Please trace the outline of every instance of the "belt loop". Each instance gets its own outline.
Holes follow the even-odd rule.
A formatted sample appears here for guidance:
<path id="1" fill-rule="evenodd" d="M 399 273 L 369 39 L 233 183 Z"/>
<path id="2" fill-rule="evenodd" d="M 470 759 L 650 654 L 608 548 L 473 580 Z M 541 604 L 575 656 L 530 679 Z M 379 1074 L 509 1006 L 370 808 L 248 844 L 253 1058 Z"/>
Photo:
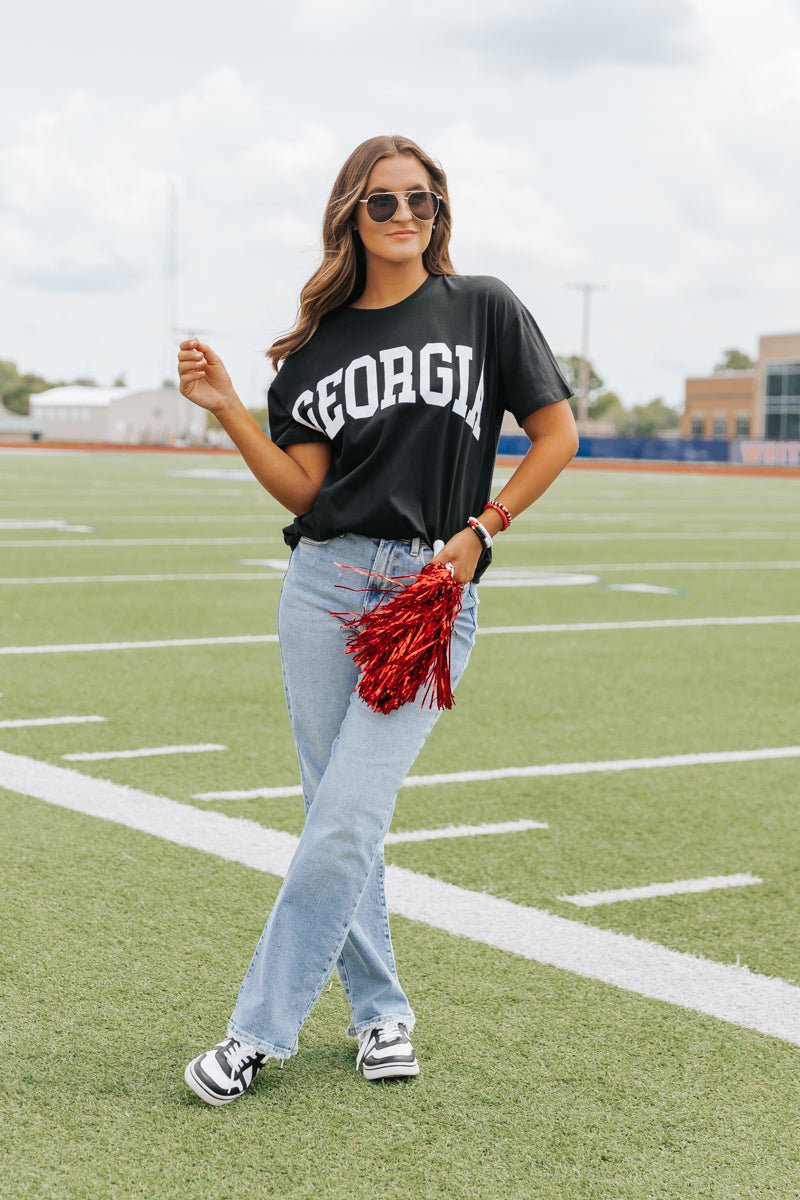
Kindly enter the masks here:
<path id="1" fill-rule="evenodd" d="M 421 536 L 415 536 L 412 541 L 411 550 L 412 556 L 417 557 L 419 556 L 421 543 Z"/>

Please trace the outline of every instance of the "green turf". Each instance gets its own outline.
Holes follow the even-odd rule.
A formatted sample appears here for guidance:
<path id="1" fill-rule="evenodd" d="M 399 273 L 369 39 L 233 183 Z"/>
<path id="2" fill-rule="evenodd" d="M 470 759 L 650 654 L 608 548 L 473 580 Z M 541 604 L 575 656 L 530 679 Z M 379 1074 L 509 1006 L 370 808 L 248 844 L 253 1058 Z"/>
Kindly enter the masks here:
<path id="1" fill-rule="evenodd" d="M 353 1070 L 354 1044 L 342 1036 L 349 1015 L 338 981 L 323 996 L 301 1035 L 301 1054 L 281 1072 L 270 1066 L 242 1102 L 209 1111 L 184 1089 L 185 1060 L 220 1037 L 279 880 L 109 824 L 0 791 L 5 902 L 3 1115 L 14 1137 L 0 1174 L 1 1198 L 103 1198 L 352 1197 L 579 1198 L 789 1197 L 799 1195 L 797 1047 L 395 918 L 391 927 L 404 983 L 416 1011 L 421 1077 L 406 1084 L 369 1086 Z M 531 818 L 550 827 L 519 834 L 390 845 L 386 860 L 470 888 L 798 983 L 797 759 L 403 788 L 398 799 L 394 830 Z M 413 774 L 796 745 L 798 625 L 481 635 L 451 711 L 442 716 L 414 765 Z M 495 566 L 562 566 L 600 576 L 589 586 L 480 588 L 479 626 L 796 613 L 800 573 L 790 567 L 725 568 L 725 563 L 800 563 L 800 480 L 573 470 L 513 525 L 531 540 L 497 540 Z M 301 799 L 200 802 L 194 792 L 297 784 L 297 762 L 285 708 L 277 644 L 0 656 L 0 719 L 98 712 L 104 724 L 0 730 L 0 748 L 299 834 Z M 0 455 L 0 573 L 4 578 L 256 572 L 243 558 L 287 558 L 280 530 L 290 519 L 230 457 L 154 454 Z M 18 646 L 274 633 L 280 580 L 0 584 L 1 643 Z M 576 910 L 558 895 L 744 870 L 764 878 L 758 886 Z M 64 753 L 188 742 L 223 743 L 226 752 L 68 765 Z M 92 539 L 251 539 L 240 544 L 91 546 Z M 93 532 L 1 528 L 13 518 L 69 520 Z M 674 596 L 614 591 L 629 581 L 676 588 Z M 454 1036 L 470 1045 L 467 1056 L 452 1056 Z M 224 471 L 222 480 L 182 473 Z"/>

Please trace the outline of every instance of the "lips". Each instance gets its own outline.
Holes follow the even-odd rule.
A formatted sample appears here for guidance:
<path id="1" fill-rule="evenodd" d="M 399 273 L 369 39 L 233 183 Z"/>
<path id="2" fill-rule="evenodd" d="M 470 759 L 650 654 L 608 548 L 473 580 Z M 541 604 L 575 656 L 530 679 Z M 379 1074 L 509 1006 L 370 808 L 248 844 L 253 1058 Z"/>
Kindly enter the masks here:
<path id="1" fill-rule="evenodd" d="M 405 238 L 415 236 L 415 231 L 397 231 L 387 236 L 399 238 Z"/>

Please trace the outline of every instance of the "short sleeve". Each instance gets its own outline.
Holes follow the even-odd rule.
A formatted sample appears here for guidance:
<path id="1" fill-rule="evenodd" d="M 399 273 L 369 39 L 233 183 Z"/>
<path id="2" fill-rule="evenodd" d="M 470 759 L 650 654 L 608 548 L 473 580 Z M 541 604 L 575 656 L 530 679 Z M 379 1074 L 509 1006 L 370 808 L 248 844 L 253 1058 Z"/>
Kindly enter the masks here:
<path id="1" fill-rule="evenodd" d="M 274 443 L 280 447 L 298 443 L 319 442 L 330 444 L 330 440 L 324 432 L 301 420 L 296 419 L 292 411 L 292 406 L 283 400 L 283 389 L 278 385 L 279 373 L 268 392 L 268 412 L 269 436 Z"/>
<path id="2" fill-rule="evenodd" d="M 526 307 L 518 300 L 509 323 L 500 337 L 498 355 L 502 406 L 513 414 L 519 425 L 530 414 L 547 405 L 574 395 L 536 321 Z"/>

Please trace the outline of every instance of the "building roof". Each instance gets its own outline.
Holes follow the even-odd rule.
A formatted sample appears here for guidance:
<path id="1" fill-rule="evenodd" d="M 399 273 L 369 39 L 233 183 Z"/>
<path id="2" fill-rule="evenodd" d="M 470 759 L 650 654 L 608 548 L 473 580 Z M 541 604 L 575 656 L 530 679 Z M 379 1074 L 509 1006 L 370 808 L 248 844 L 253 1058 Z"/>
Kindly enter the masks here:
<path id="1" fill-rule="evenodd" d="M 29 403 L 31 407 L 42 405 L 50 407 L 71 407 L 75 406 L 92 407 L 107 407 L 114 401 L 134 396 L 152 395 L 156 393 L 167 392 L 172 395 L 177 394 L 175 389 L 124 387 L 97 387 L 82 385 L 65 385 L 29 395 Z"/>

